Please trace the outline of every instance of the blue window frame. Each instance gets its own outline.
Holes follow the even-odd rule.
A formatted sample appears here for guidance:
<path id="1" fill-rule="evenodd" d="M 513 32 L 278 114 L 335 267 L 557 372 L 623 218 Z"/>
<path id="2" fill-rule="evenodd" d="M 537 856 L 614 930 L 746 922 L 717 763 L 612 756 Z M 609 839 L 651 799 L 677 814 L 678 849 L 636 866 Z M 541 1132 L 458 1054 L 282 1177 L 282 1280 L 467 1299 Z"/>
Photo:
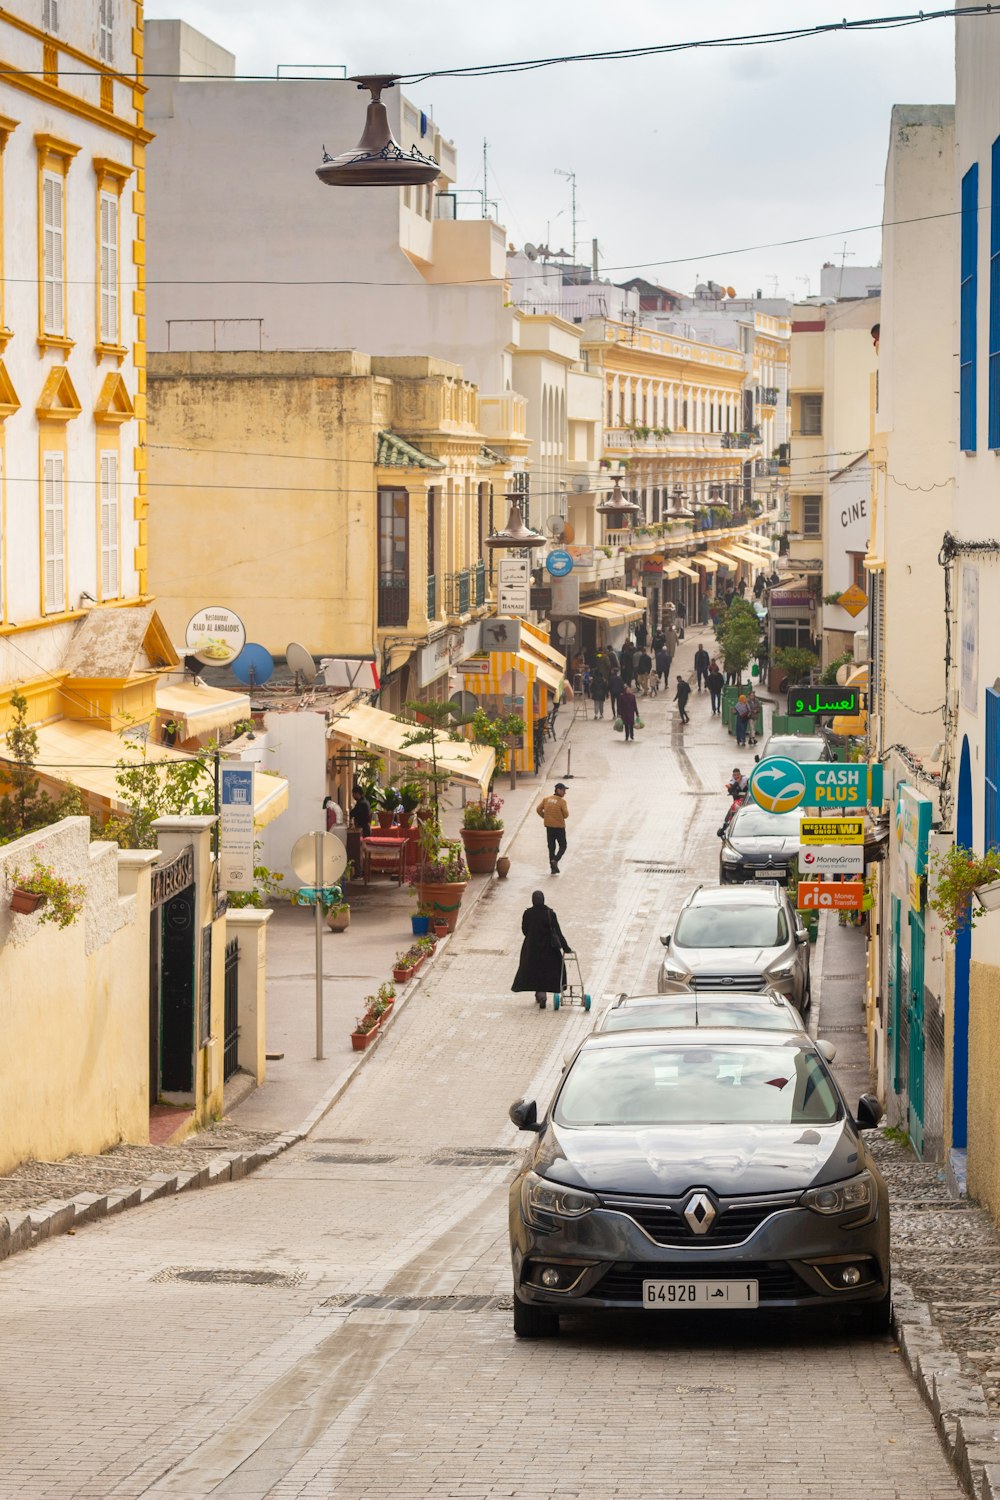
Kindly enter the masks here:
<path id="1" fill-rule="evenodd" d="M 962 178 L 961 192 L 960 311 L 960 448 L 966 452 L 975 452 L 977 444 L 976 413 L 977 293 L 978 229 L 978 164 L 973 164 Z"/>
<path id="2" fill-rule="evenodd" d="M 1000 450 L 1000 136 L 993 143 L 991 157 L 990 273 L 989 358 L 989 448 L 994 451 Z"/>
<path id="3" fill-rule="evenodd" d="M 987 689 L 985 715 L 985 765 L 984 850 L 1000 846 L 1000 801 L 997 796 L 1000 785 L 1000 693 L 992 689 Z"/>

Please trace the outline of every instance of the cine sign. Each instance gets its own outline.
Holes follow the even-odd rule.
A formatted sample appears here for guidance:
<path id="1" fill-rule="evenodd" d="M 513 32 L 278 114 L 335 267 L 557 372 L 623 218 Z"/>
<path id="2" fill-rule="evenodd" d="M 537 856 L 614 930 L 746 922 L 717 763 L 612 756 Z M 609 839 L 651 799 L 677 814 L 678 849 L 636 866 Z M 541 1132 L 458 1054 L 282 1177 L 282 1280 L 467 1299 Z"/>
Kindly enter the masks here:
<path id="1" fill-rule="evenodd" d="M 861 690 L 856 688 L 818 687 L 797 687 L 789 689 L 787 700 L 787 717 L 795 717 L 836 715 L 857 716 L 863 707 Z"/>

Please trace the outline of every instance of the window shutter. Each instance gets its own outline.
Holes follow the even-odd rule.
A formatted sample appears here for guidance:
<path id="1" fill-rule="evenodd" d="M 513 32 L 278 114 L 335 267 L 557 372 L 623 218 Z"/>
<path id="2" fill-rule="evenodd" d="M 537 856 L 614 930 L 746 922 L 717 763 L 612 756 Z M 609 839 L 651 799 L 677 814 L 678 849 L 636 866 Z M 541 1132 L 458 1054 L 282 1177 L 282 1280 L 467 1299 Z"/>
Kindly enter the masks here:
<path id="1" fill-rule="evenodd" d="M 43 326 L 46 333 L 62 335 L 64 331 L 63 252 L 63 180 L 54 174 L 46 173 L 43 178 Z"/>
<path id="2" fill-rule="evenodd" d="M 105 344 L 116 345 L 119 337 L 118 316 L 118 215 L 119 207 L 117 198 L 109 194 L 102 194 L 100 200 L 100 341 Z"/>
<path id="3" fill-rule="evenodd" d="M 101 556 L 101 598 L 117 597 L 119 591 L 118 512 L 118 455 L 110 452 L 102 452 L 100 474 L 100 534 Z"/>
<path id="4" fill-rule="evenodd" d="M 44 593 L 46 613 L 61 612 L 65 607 L 65 515 L 64 458 L 61 453 L 44 454 L 43 467 L 44 529 L 44 562 L 45 568 Z"/>

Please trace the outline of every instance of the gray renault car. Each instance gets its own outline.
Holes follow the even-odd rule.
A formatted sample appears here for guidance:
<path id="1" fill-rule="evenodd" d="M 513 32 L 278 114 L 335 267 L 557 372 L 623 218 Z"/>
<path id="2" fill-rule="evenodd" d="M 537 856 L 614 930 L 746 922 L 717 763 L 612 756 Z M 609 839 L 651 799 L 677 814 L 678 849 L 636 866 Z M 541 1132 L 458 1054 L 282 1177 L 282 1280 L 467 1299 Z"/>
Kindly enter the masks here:
<path id="1" fill-rule="evenodd" d="M 695 888 L 682 907 L 672 932 L 660 938 L 666 952 L 659 971 L 657 988 L 660 993 L 692 990 L 717 993 L 770 989 L 787 997 L 802 1014 L 809 1008 L 811 996 L 809 936 L 807 930 L 781 887 L 772 882 L 756 881 L 752 884 Z"/>
<path id="2" fill-rule="evenodd" d="M 544 1119 L 533 1101 L 520 1100 L 509 1109 L 513 1124 L 538 1136 L 511 1188 L 509 1207 L 514 1333 L 525 1339 L 557 1334 L 561 1312 L 642 1309 L 654 1314 L 722 1310 L 761 1318 L 777 1310 L 846 1311 L 870 1334 L 888 1330 L 891 1317 L 888 1195 L 861 1132 L 878 1124 L 879 1101 L 866 1094 L 853 1118 L 820 1052 L 807 1034 L 721 1029 L 592 1033 L 572 1056 Z"/>

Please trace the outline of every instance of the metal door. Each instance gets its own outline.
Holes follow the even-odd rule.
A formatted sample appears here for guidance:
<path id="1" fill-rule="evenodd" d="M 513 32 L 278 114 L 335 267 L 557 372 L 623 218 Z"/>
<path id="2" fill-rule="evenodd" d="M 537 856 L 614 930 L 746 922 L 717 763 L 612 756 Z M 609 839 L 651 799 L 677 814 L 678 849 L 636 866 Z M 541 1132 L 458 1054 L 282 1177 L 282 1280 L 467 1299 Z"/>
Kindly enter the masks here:
<path id="1" fill-rule="evenodd" d="M 160 1041 L 160 1079 L 162 1091 L 170 1093 L 192 1093 L 194 1088 L 195 1022 L 195 941 L 196 931 L 194 886 L 167 900 L 162 909 L 160 987 L 161 1034 Z"/>
<path id="2" fill-rule="evenodd" d="M 224 1052 L 223 1078 L 226 1083 L 238 1069 L 239 1017 L 239 987 L 238 983 L 239 943 L 236 937 L 226 943 L 225 956 L 224 1012 Z"/>
<path id="3" fill-rule="evenodd" d="M 888 1052 L 890 1064 L 892 1091 L 897 1095 L 900 1090 L 900 968 L 901 964 L 900 941 L 900 899 L 893 895 L 890 899 L 890 933 L 888 975 L 889 999 Z"/>
<path id="4" fill-rule="evenodd" d="M 909 984 L 907 993 L 908 1021 L 908 1133 L 915 1152 L 922 1157 L 924 1148 L 924 1090 L 925 1068 L 924 981 L 924 925 L 922 915 L 911 911 L 909 915 L 910 944 Z"/>

